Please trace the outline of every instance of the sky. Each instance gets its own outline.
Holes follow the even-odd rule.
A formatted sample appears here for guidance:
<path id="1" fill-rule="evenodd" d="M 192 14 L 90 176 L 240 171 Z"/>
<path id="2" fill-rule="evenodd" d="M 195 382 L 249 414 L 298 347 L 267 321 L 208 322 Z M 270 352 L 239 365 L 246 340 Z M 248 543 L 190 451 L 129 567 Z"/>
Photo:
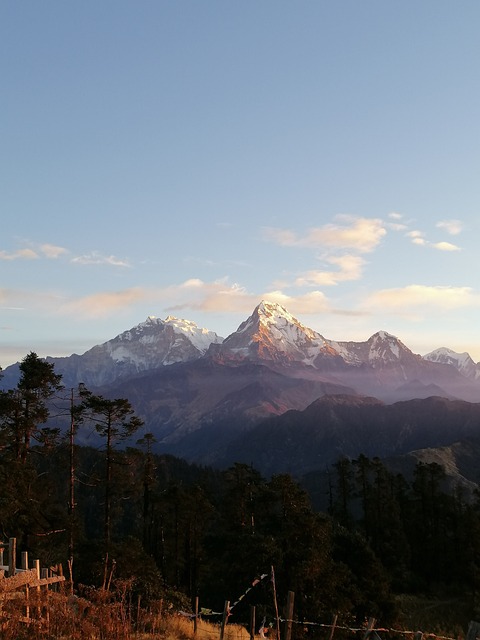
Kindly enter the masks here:
<path id="1" fill-rule="evenodd" d="M 262 299 L 278 302 L 303 323 L 329 339 L 363 341 L 383 329 L 420 355 L 444 346 L 480 359 L 480 283 L 479 279 L 480 203 L 480 3 L 476 0 L 328 0 L 202 0 L 44 0 L 4 0 L 0 5 L 0 366 L 6 367 L 33 351 L 42 357 L 80 354 L 153 316 L 186 318 L 225 337 L 232 333 Z"/>

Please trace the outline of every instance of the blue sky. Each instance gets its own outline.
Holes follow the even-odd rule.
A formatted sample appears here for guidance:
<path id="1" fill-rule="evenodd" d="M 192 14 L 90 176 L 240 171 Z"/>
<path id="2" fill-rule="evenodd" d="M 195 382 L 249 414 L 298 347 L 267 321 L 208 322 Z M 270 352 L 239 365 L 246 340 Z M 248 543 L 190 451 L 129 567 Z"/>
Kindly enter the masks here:
<path id="1" fill-rule="evenodd" d="M 0 366 L 7 366 L 33 350 L 42 356 L 81 353 L 154 315 L 183 317 L 227 337 L 263 298 L 278 301 L 307 326 L 334 340 L 365 340 L 378 329 L 393 333 L 418 354 L 444 345 L 480 360 L 480 287 L 477 264 L 480 235 L 480 39 L 480 5 L 479 1 L 409 0 L 261 1 L 85 0 L 81 2 L 7 0 L 0 5 L 0 67 L 2 87 L 0 106 Z"/>

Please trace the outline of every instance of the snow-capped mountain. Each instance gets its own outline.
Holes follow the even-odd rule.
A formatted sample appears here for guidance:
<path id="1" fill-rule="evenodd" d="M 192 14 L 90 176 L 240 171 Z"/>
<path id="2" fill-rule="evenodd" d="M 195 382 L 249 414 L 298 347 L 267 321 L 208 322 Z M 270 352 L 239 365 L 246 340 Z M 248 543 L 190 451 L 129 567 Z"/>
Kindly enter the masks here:
<path id="1" fill-rule="evenodd" d="M 212 331 L 199 328 L 195 323 L 170 316 L 163 320 L 153 317 L 80 355 L 75 354 L 66 358 L 49 358 L 67 389 L 83 382 L 92 390 L 108 397 L 128 398 L 137 414 L 144 420 L 146 429 L 154 434 L 163 450 L 195 461 L 210 462 L 232 445 L 235 453 L 242 448 L 232 443 L 239 434 L 245 434 L 245 442 L 249 442 L 249 433 L 262 419 L 302 411 L 322 398 L 331 398 L 326 404 L 328 411 L 343 395 L 347 422 L 354 426 L 361 397 L 377 398 L 374 402 L 389 405 L 401 400 L 394 412 L 401 415 L 403 402 L 413 402 L 412 410 L 421 412 L 430 405 L 419 400 L 439 396 L 453 403 L 458 399 L 478 404 L 480 399 L 480 378 L 475 364 L 468 355 L 441 349 L 424 357 L 414 353 L 396 337 L 384 331 L 377 332 L 364 342 L 334 341 L 305 326 L 280 305 L 263 300 L 237 329 L 224 340 Z M 18 380 L 18 364 L 3 371 L 2 388 L 13 389 Z M 402 438 L 411 431 L 411 422 L 408 416 L 398 426 Z M 346 443 L 357 437 L 353 426 L 341 436 Z M 298 433 L 308 445 L 316 432 L 312 432 Z M 379 422 L 377 438 L 382 438 L 385 425 Z M 377 432 L 372 430 L 367 437 L 375 439 Z M 269 443 L 265 450 L 269 454 L 273 446 Z M 254 452 L 249 451 L 249 461 L 254 459 Z"/>
<path id="2" fill-rule="evenodd" d="M 284 365 L 298 364 L 311 366 L 319 355 L 327 354 L 333 357 L 337 355 L 330 347 L 325 338 L 315 331 L 304 326 L 285 309 L 279 304 L 263 301 L 254 309 L 251 316 L 239 326 L 237 330 L 226 338 L 220 346 L 210 347 L 210 354 L 227 359 L 247 360 L 256 362 L 262 361 Z"/>
<path id="3" fill-rule="evenodd" d="M 423 359 L 433 362 L 442 364 L 451 365 L 466 377 L 475 380 L 480 379 L 480 363 L 475 363 L 467 352 L 458 353 L 444 346 L 425 355 Z"/>
<path id="4" fill-rule="evenodd" d="M 211 343 L 221 343 L 223 339 L 212 331 L 200 328 L 193 322 L 168 316 L 164 321 L 151 315 L 145 321 L 110 340 L 89 350 L 82 355 L 75 354 L 64 358 L 46 358 L 55 365 L 55 371 L 62 374 L 65 386 L 74 386 L 80 381 L 92 386 L 102 386 L 110 383 L 119 378 L 125 378 L 171 364 L 195 360 L 204 355 Z"/>
<path id="5" fill-rule="evenodd" d="M 413 354 L 398 338 L 384 331 L 379 331 L 364 342 L 341 342 L 327 339 L 317 332 L 305 326 L 279 304 L 263 301 L 255 309 L 250 317 L 240 325 L 238 329 L 224 340 L 222 344 L 211 347 L 210 352 L 243 360 L 264 361 L 278 363 L 284 365 L 288 364 L 305 365 L 321 370 L 332 369 L 332 364 L 339 368 L 368 366 L 375 369 L 398 364 L 423 366 L 422 356 Z"/>
<path id="6" fill-rule="evenodd" d="M 89 350 L 82 355 L 75 354 L 66 358 L 48 358 L 55 366 L 55 371 L 62 374 L 65 387 L 74 386 L 80 382 L 92 387 L 104 387 L 118 380 L 124 380 L 161 369 L 187 364 L 203 358 L 215 365 L 237 366 L 250 363 L 267 367 L 285 376 L 349 387 L 361 394 L 375 396 L 387 402 L 414 397 L 424 397 L 430 388 L 439 394 L 476 402 L 480 396 L 477 366 L 467 354 L 459 354 L 443 349 L 423 357 L 412 352 L 399 339 L 385 331 L 379 331 L 363 342 L 329 340 L 316 331 L 305 326 L 279 304 L 263 300 L 238 328 L 224 340 L 212 331 L 199 328 L 195 323 L 170 316 L 163 320 L 153 317 L 108 341 Z M 18 366 L 5 369 L 2 388 L 13 388 L 18 378 Z"/>
<path id="7" fill-rule="evenodd" d="M 330 346 L 337 351 L 347 364 L 355 366 L 367 364 L 375 368 L 399 363 L 406 364 L 418 363 L 421 357 L 416 355 L 402 343 L 399 339 L 385 331 L 380 331 L 372 335 L 366 342 L 339 342 L 329 341 Z"/>

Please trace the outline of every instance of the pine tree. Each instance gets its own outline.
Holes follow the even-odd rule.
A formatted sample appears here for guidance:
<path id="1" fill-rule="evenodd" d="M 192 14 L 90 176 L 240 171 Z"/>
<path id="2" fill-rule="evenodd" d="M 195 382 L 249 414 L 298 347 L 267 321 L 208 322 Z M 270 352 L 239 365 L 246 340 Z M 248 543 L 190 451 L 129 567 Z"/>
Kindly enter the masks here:
<path id="1" fill-rule="evenodd" d="M 114 460 L 114 451 L 117 444 L 133 435 L 143 423 L 139 417 L 135 416 L 133 408 L 127 399 L 107 399 L 102 396 L 87 392 L 83 404 L 89 418 L 94 421 L 96 431 L 105 441 L 105 473 L 104 478 L 105 490 L 104 525 L 104 542 L 107 552 L 111 541 L 111 519 L 113 482 L 112 481 L 112 471 Z"/>

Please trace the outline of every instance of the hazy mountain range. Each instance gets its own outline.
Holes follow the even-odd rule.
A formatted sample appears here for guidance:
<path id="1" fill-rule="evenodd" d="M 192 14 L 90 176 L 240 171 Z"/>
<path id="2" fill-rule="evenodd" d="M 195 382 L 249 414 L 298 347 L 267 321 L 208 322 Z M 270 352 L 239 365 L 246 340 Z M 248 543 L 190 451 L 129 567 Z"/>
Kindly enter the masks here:
<path id="1" fill-rule="evenodd" d="M 280 305 L 263 301 L 236 331 L 225 339 L 188 321 L 171 317 L 161 320 L 153 317 L 101 345 L 97 345 L 83 354 L 62 358 L 48 358 L 68 389 L 83 381 L 91 390 L 106 396 L 128 398 L 145 423 L 145 429 L 155 435 L 158 448 L 195 462 L 224 465 L 237 461 L 251 463 L 265 473 L 284 471 L 301 474 L 329 465 L 340 455 L 355 456 L 361 453 L 381 457 L 403 455 L 417 449 L 445 447 L 457 441 L 476 438 L 480 428 L 480 367 L 466 354 L 458 354 L 444 346 L 423 357 L 414 353 L 397 338 L 381 330 L 364 342 L 334 341 L 303 325 Z M 2 388 L 13 388 L 18 378 L 18 364 L 5 368 Z"/>

